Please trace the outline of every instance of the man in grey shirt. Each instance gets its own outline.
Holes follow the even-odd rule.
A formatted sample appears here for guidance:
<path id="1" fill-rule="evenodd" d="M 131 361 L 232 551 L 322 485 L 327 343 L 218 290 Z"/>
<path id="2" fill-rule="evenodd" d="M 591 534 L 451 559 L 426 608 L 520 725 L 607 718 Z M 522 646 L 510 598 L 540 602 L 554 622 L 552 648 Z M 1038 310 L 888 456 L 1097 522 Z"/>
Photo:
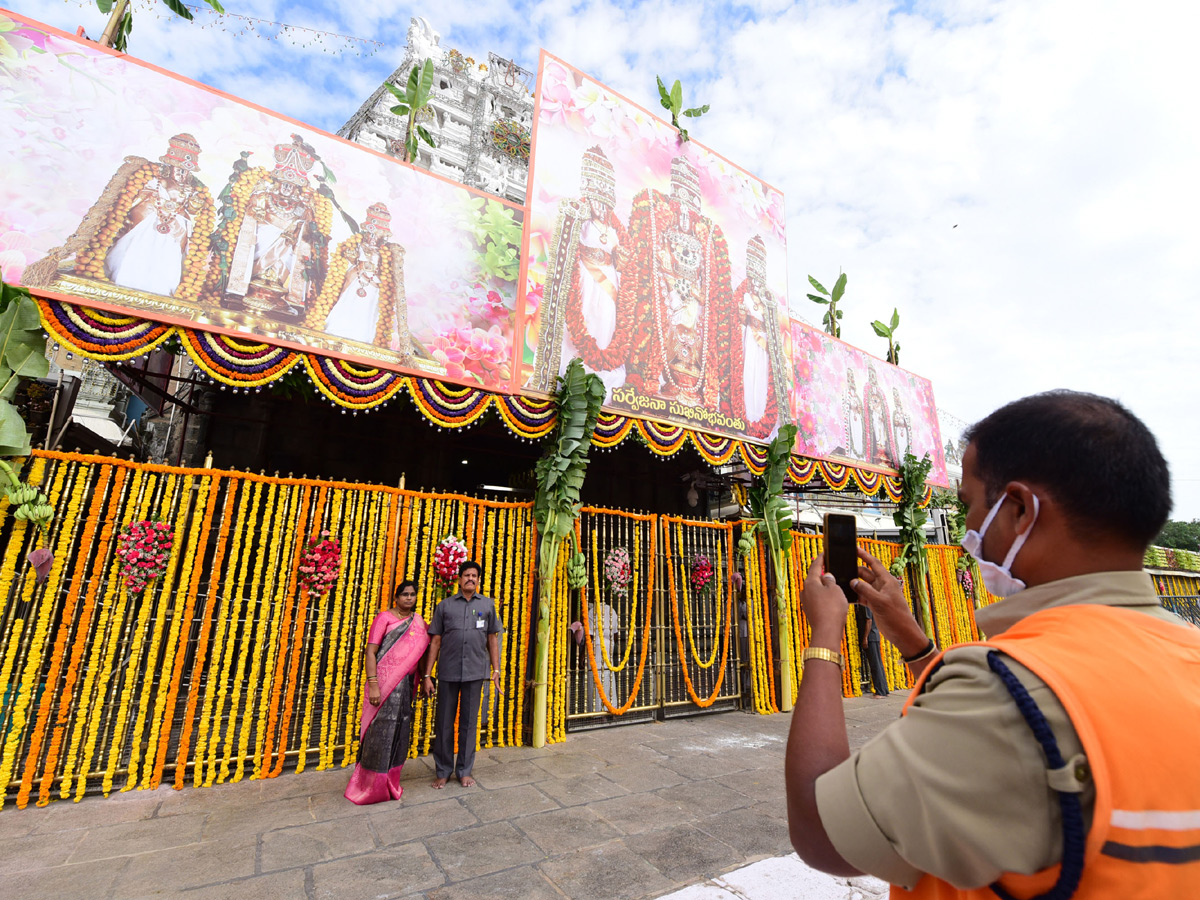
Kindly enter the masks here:
<path id="1" fill-rule="evenodd" d="M 433 694 L 432 670 L 440 656 L 434 743 L 435 779 L 431 786 L 440 790 L 453 774 L 465 788 L 476 784 L 471 774 L 475 755 L 477 722 L 483 683 L 490 678 L 496 691 L 500 688 L 499 634 L 504 630 L 492 599 L 477 593 L 481 569 L 475 561 L 464 561 L 459 568 L 459 592 L 440 601 L 434 611 L 428 631 L 431 638 L 424 675 L 423 690 L 428 697 Z M 454 727 L 456 716 L 460 722 L 457 758 L 454 751 Z"/>

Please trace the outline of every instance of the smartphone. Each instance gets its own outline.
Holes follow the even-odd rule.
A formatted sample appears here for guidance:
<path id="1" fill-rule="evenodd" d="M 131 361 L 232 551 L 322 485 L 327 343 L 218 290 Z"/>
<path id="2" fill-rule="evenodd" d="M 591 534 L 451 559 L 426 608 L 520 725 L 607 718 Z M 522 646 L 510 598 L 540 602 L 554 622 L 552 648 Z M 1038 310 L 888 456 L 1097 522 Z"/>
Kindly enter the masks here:
<path id="1" fill-rule="evenodd" d="M 837 583 L 842 589 L 848 601 L 852 603 L 857 602 L 857 596 L 850 586 L 850 581 L 858 576 L 858 567 L 856 523 L 854 516 L 834 513 L 826 513 L 824 519 L 824 563 L 825 571 L 834 575 Z"/>

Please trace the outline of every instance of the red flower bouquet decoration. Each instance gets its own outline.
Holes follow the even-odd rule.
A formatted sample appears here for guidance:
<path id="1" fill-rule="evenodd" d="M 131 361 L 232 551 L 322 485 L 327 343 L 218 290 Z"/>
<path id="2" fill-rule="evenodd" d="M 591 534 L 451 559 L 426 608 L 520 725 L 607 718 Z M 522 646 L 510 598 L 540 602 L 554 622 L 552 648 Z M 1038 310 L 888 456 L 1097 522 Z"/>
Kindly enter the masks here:
<path id="1" fill-rule="evenodd" d="M 714 572 L 712 564 L 707 556 L 697 554 L 692 558 L 690 577 L 691 586 L 696 594 L 702 594 L 707 588 L 711 582 Z"/>
<path id="2" fill-rule="evenodd" d="M 173 531 L 167 523 L 144 520 L 129 524 L 119 535 L 116 554 L 120 561 L 120 576 L 130 594 L 140 594 L 157 578 L 165 572 L 173 545 Z"/>
<path id="3" fill-rule="evenodd" d="M 313 597 L 320 597 L 327 594 L 339 577 L 341 553 L 340 542 L 337 538 L 331 539 L 327 530 L 322 530 L 320 534 L 309 538 L 299 564 L 299 586 Z"/>
<path id="4" fill-rule="evenodd" d="M 624 598 L 627 594 L 632 577 L 632 566 L 627 549 L 621 545 L 610 549 L 604 560 L 603 567 L 604 578 L 610 590 L 615 597 Z"/>
<path id="5" fill-rule="evenodd" d="M 468 559 L 467 545 L 450 533 L 436 545 L 433 562 L 436 581 L 443 591 L 449 591 L 457 580 L 459 566 Z"/>

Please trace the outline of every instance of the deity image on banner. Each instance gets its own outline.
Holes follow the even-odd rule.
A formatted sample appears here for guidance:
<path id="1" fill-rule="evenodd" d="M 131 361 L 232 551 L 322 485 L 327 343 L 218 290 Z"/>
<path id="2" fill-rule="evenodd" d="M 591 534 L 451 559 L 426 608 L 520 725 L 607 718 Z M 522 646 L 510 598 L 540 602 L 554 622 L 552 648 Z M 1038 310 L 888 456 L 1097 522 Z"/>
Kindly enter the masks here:
<path id="1" fill-rule="evenodd" d="M 892 415 L 893 431 L 897 460 L 898 464 L 903 461 L 906 453 L 913 452 L 913 430 L 910 418 L 903 407 L 900 391 L 898 387 L 893 387 L 893 394 L 894 406 Z"/>
<path id="2" fill-rule="evenodd" d="M 48 286 L 58 277 L 60 260 L 74 253 L 75 259 L 71 272 L 79 278 L 105 282 L 134 291 L 196 302 L 208 263 L 208 238 L 214 219 L 214 204 L 208 189 L 196 177 L 201 149 L 193 135 L 182 133 L 169 138 L 167 151 L 156 164 L 138 156 L 128 156 L 72 236 L 60 247 L 53 248 L 44 259 L 27 268 L 22 279 L 27 286 Z"/>
<path id="3" fill-rule="evenodd" d="M 730 398 L 726 405 L 726 413 L 745 420 L 747 433 L 753 437 L 768 438 L 779 422 L 779 410 L 788 410 L 787 365 L 778 322 L 776 298 L 766 285 L 767 269 L 767 253 L 765 244 L 760 236 L 756 235 L 747 242 L 747 276 L 734 293 L 737 327 L 732 342 L 733 360 Z"/>
<path id="4" fill-rule="evenodd" d="M 866 422 L 863 398 L 858 392 L 853 368 L 846 367 L 846 386 L 844 391 L 842 404 L 846 445 L 838 446 L 834 451 L 834 455 L 855 459 L 863 459 L 866 440 Z"/>
<path id="5" fill-rule="evenodd" d="M 318 158 L 315 150 L 297 134 L 292 135 L 292 144 L 279 144 L 274 147 L 275 169 L 250 168 L 244 152 L 221 195 L 223 226 L 213 239 L 220 263 L 211 270 L 204 294 L 230 310 L 247 310 L 286 322 L 300 321 L 319 294 L 325 273 L 332 216 L 331 202 L 310 185 L 309 174 Z"/>
<path id="6" fill-rule="evenodd" d="M 413 342 L 409 330 L 404 282 L 404 247 L 389 241 L 391 216 L 385 204 L 378 202 L 370 206 L 357 234 L 340 243 L 335 251 L 320 296 L 306 316 L 304 325 L 331 335 L 397 351 L 405 364 L 410 363 L 413 356 Z"/>
<path id="7" fill-rule="evenodd" d="M 582 155 L 579 198 L 561 200 L 550 253 L 544 297 L 544 330 L 535 365 L 534 386 L 549 391 L 561 369 L 561 361 L 579 357 L 587 370 L 598 374 L 609 392 L 626 383 L 625 359 L 631 334 L 630 303 L 621 304 L 621 273 L 628 259 L 626 228 L 616 215 L 616 181 L 612 164 L 599 146 L 593 146 Z"/>
<path id="8" fill-rule="evenodd" d="M 864 390 L 863 401 L 866 425 L 864 437 L 863 460 L 869 464 L 882 465 L 896 468 L 899 463 L 897 456 L 892 419 L 884 393 L 880 385 L 874 363 L 869 365 L 868 382 Z"/>
<path id="9" fill-rule="evenodd" d="M 634 197 L 629 233 L 631 260 L 621 283 L 620 300 L 635 307 L 634 321 L 646 324 L 633 338 L 627 364 L 627 383 L 643 394 L 657 394 L 693 406 L 717 409 L 729 356 L 732 295 L 728 250 L 721 228 L 702 214 L 699 176 L 685 156 L 672 160 L 670 196 L 646 188 Z"/>

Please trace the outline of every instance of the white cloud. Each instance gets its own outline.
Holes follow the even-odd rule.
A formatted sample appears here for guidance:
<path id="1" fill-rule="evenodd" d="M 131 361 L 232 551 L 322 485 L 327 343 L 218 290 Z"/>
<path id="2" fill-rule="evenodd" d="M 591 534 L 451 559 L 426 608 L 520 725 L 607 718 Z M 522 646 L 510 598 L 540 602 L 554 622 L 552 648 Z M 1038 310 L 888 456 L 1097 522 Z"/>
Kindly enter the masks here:
<path id="1" fill-rule="evenodd" d="M 1195 334 L 1200 330 L 1200 120 L 1193 113 L 1200 66 L 1191 44 L 1200 22 L 1200 9 L 1189 3 L 1129 4 L 1112 0 L 930 0 L 911 4 L 759 1 L 735 9 L 716 3 L 534 2 L 528 5 L 452 0 L 422 9 L 393 2 L 342 5 L 241 0 L 230 10 L 388 41 L 389 47 L 372 58 L 340 57 L 139 17 L 131 48 L 146 58 L 334 131 L 401 58 L 409 14 L 427 15 L 445 44 L 481 55 L 492 49 L 535 69 L 539 44 L 651 109 L 658 108 L 653 76 L 681 77 L 690 96 L 714 109 L 690 129 L 695 137 L 784 191 L 788 202 L 791 294 L 802 305 L 806 274 L 830 281 L 840 267 L 849 273 L 845 337 L 869 350 L 882 351 L 868 323 L 900 307 L 902 362 L 933 380 L 939 403 L 968 421 L 1031 391 L 1067 386 L 1119 397 L 1148 422 L 1162 443 L 1176 480 L 1176 517 L 1200 517 L 1200 443 L 1193 420 L 1198 398 Z M 26 0 L 21 11 L 65 28 L 100 15 L 53 0 Z"/>

